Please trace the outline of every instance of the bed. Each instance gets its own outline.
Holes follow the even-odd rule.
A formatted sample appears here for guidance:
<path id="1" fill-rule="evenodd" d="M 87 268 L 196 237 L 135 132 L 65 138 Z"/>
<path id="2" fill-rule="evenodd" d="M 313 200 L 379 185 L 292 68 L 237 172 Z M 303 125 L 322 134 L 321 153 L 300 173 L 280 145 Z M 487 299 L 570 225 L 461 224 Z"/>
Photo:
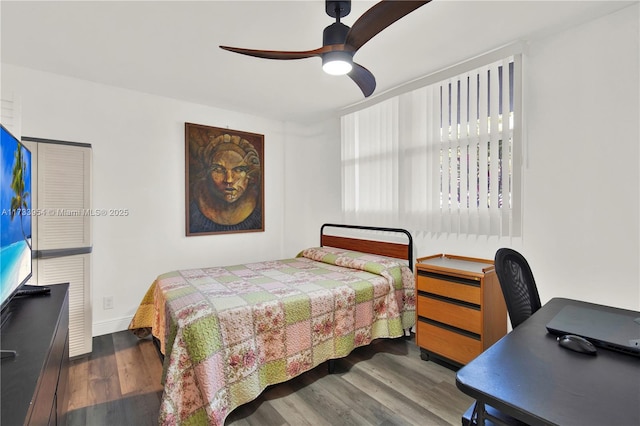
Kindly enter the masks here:
<path id="1" fill-rule="evenodd" d="M 222 425 L 233 409 L 256 398 L 268 386 L 286 381 L 327 361 L 347 356 L 354 348 L 368 344 L 376 339 L 402 337 L 415 323 L 415 284 L 413 272 L 413 245 L 411 236 L 406 230 L 334 224 L 323 224 L 320 233 L 320 246 L 304 249 L 294 258 L 228 266 L 217 266 L 169 272 L 158 276 L 150 286 L 128 328 L 141 338 L 152 335 L 163 355 L 163 393 L 160 406 L 159 425 L 193 424 Z M 335 235 L 336 231 L 373 233 L 374 238 Z M 390 235 L 402 237 L 405 241 L 400 243 L 382 240 Z"/>

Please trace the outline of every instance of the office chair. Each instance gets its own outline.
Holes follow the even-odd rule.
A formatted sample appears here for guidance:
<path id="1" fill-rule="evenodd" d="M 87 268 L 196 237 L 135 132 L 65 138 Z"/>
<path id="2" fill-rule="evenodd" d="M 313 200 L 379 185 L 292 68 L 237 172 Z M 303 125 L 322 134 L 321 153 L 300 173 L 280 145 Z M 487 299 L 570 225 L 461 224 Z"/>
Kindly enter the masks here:
<path id="1" fill-rule="evenodd" d="M 515 250 L 507 248 L 501 248 L 496 253 L 494 261 L 495 270 L 503 293 L 512 326 L 514 329 L 527 319 L 541 307 L 541 303 L 533 275 L 529 265 L 525 258 Z M 516 425 L 525 424 L 485 404 L 474 402 L 462 416 L 462 426 L 475 425 L 482 422 L 478 417 L 485 419 L 485 424 Z"/>
<path id="2" fill-rule="evenodd" d="M 514 329 L 541 308 L 541 304 L 535 281 L 529 265 L 525 258 L 515 250 L 508 248 L 500 248 L 496 253 L 494 263 L 497 276 L 503 293 L 512 326 Z"/>

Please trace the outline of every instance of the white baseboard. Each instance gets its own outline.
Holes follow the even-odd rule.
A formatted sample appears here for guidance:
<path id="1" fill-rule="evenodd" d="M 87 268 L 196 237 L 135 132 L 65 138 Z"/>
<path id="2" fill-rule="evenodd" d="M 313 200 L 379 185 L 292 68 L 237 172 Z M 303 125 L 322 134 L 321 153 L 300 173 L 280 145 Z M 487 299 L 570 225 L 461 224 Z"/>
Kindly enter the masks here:
<path id="1" fill-rule="evenodd" d="M 92 325 L 92 336 L 94 337 L 112 333 L 120 331 L 127 330 L 130 323 L 133 317 L 129 315 L 128 317 L 124 317 L 112 319 L 107 321 L 95 322 Z"/>

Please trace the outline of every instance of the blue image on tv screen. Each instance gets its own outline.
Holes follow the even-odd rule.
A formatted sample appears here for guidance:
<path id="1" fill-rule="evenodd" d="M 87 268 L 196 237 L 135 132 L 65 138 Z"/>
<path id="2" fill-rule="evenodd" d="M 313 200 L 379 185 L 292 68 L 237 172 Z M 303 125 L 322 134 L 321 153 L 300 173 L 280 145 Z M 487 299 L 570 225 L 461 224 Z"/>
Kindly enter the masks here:
<path id="1" fill-rule="evenodd" d="M 31 235 L 32 230 L 31 171 L 31 152 L 14 137 L 4 126 L 0 126 L 1 135 L 0 154 L 1 159 L 0 167 L 0 299 L 3 308 L 15 291 L 31 277 L 32 271 L 32 258 Z"/>

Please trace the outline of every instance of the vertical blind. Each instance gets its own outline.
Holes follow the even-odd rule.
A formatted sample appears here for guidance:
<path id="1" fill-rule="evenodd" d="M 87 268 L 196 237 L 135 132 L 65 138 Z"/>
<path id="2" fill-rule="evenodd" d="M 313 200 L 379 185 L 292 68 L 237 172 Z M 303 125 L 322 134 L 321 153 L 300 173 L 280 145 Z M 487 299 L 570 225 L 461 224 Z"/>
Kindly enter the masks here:
<path id="1" fill-rule="evenodd" d="M 518 54 L 392 98 L 342 117 L 342 207 L 345 220 L 355 223 L 372 223 L 388 226 L 399 226 L 422 232 L 477 235 L 516 236 L 520 234 L 520 147 L 521 143 L 520 96 L 520 58 Z"/>

